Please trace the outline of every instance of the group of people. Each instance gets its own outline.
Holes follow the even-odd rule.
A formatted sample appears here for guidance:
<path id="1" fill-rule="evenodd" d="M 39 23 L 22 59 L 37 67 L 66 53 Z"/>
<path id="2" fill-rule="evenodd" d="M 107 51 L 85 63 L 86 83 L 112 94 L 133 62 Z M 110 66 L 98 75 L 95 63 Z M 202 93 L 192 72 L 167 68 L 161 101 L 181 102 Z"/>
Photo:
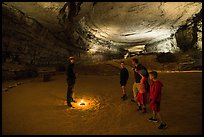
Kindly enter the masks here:
<path id="1" fill-rule="evenodd" d="M 160 120 L 160 124 L 159 129 L 163 129 L 167 128 L 167 124 L 162 120 L 160 112 L 160 106 L 162 91 L 163 84 L 157 79 L 158 73 L 155 71 L 148 73 L 147 69 L 141 64 L 139 62 L 137 58 L 133 58 L 132 61 L 132 65 L 135 67 L 133 68 L 134 74 L 134 82 L 132 90 L 133 92 L 133 98 L 130 100 L 136 103 L 138 107 L 137 110 L 143 112 L 141 113 L 145 113 L 147 112 L 146 105 L 148 101 L 148 96 L 149 94 L 150 107 L 153 112 L 153 116 L 148 121 L 157 122 Z M 71 103 L 72 102 L 76 102 L 73 98 L 73 89 L 75 84 L 76 74 L 74 70 L 75 57 L 70 57 L 68 58 L 67 75 L 67 82 L 68 86 L 67 91 L 67 106 L 69 107 L 73 107 Z M 122 90 L 122 95 L 121 99 L 125 101 L 128 97 L 126 93 L 126 89 L 125 89 L 127 82 L 129 78 L 129 73 L 126 67 L 124 62 L 121 62 L 120 79 L 120 83 Z M 149 86 L 148 80 L 149 77 L 152 82 Z"/>
<path id="2" fill-rule="evenodd" d="M 142 113 L 146 113 L 147 112 L 146 105 L 148 101 L 148 96 L 149 94 L 150 108 L 151 108 L 153 112 L 153 115 L 150 119 L 149 117 L 149 121 L 156 122 L 158 122 L 158 118 L 159 119 L 161 123 L 160 124 L 159 129 L 163 129 L 167 128 L 167 124 L 162 120 L 160 112 L 160 106 L 162 91 L 163 84 L 157 79 L 158 73 L 155 71 L 148 73 L 147 69 L 141 64 L 139 62 L 137 58 L 133 58 L 132 61 L 132 65 L 134 66 L 133 70 L 134 74 L 134 81 L 132 90 L 133 92 L 133 97 L 131 100 L 131 101 L 136 102 L 138 108 L 137 109 L 138 111 L 142 111 Z M 120 79 L 120 83 L 122 90 L 122 95 L 121 99 L 126 100 L 127 98 L 126 90 L 125 89 L 129 76 L 129 74 L 127 69 L 125 66 L 124 62 L 121 62 Z M 148 79 L 149 77 L 152 82 L 151 85 L 148 83 Z"/>

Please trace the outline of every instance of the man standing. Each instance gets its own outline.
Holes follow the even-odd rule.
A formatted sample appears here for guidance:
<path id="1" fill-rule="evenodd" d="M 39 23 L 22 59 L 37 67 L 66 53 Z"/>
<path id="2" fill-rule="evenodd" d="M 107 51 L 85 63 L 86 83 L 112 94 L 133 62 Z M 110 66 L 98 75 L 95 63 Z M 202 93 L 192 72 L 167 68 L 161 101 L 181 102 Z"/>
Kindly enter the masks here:
<path id="1" fill-rule="evenodd" d="M 121 62 L 120 78 L 120 83 L 122 90 L 123 97 L 122 95 L 121 99 L 126 100 L 127 99 L 126 90 L 125 92 L 125 87 L 127 83 L 129 76 L 128 70 L 127 70 L 125 66 L 124 61 Z"/>
<path id="2" fill-rule="evenodd" d="M 73 96 L 73 90 L 75 82 L 76 77 L 74 69 L 74 64 L 75 60 L 74 57 L 69 57 L 68 59 L 67 74 L 66 72 L 67 76 L 67 82 L 68 86 L 67 93 L 67 105 L 70 107 L 72 107 L 71 102 L 77 102 L 73 99 L 72 94 Z"/>
<path id="3" fill-rule="evenodd" d="M 135 80 L 133 86 L 133 99 L 131 99 L 131 101 L 136 102 L 136 98 L 139 91 L 140 86 L 140 82 L 141 78 L 142 78 L 138 72 L 143 69 L 147 72 L 145 74 L 147 75 L 143 76 L 147 78 L 149 77 L 149 75 L 147 70 L 143 65 L 139 64 L 139 62 L 137 58 L 133 58 L 132 61 L 133 66 L 134 66 L 133 70 L 134 72 L 134 76 Z M 149 89 L 149 83 L 145 83 L 145 88 L 146 86 L 148 92 Z"/>

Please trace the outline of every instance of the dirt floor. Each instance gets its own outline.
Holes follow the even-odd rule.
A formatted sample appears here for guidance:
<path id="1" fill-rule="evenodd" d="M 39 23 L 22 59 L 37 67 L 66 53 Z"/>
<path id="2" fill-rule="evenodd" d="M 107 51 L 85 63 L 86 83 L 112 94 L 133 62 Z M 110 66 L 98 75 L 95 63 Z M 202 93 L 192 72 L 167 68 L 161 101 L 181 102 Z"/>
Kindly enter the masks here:
<path id="1" fill-rule="evenodd" d="M 202 134 L 202 72 L 196 72 L 194 73 L 159 73 L 159 78 L 164 84 L 161 108 L 161 112 L 165 121 L 166 121 L 169 127 L 163 131 L 156 128 L 160 125 L 157 123 L 152 123 L 148 121 L 152 114 L 149 108 L 146 115 L 136 111 L 136 104 L 130 101 L 131 94 L 131 87 L 133 80 L 132 75 L 130 78 L 127 85 L 128 100 L 124 101 L 121 100 L 121 92 L 118 75 L 109 76 L 95 75 L 78 75 L 75 88 L 75 97 L 78 103 L 73 104 L 76 107 L 71 109 L 65 105 L 66 91 L 67 87 L 65 74 L 58 74 L 54 76 L 50 82 L 44 82 L 39 78 L 23 80 L 24 84 L 19 85 L 10 89 L 6 92 L 2 92 L 2 127 L 3 135 L 14 134 L 52 134 L 56 135 L 69 134 L 133 134 L 137 135 L 142 134 L 153 135 L 157 134 L 162 135 L 171 135 L 180 134 L 178 135 Z M 13 83 L 11 82 L 6 82 L 2 83 L 3 88 Z M 85 106 L 80 106 L 79 103 L 82 98 L 86 104 Z"/>

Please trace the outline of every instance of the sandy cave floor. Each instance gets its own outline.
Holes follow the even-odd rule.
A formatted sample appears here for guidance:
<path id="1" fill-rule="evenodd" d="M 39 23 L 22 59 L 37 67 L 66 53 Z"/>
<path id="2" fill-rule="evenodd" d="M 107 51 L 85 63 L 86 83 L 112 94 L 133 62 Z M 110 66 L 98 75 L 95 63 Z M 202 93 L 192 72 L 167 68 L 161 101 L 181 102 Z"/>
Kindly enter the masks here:
<path id="1" fill-rule="evenodd" d="M 202 73 L 196 72 L 198 73 L 159 73 L 159 77 L 164 84 L 161 108 L 162 115 L 169 126 L 166 130 L 158 130 L 159 123 L 150 123 L 148 120 L 152 113 L 148 107 L 148 113 L 144 114 L 136 111 L 136 104 L 130 101 L 131 94 L 131 88 L 133 77 L 130 77 L 127 87 L 128 100 L 124 101 L 120 99 L 121 95 L 121 91 L 119 83 L 119 76 L 78 75 L 75 88 L 75 93 L 74 95 L 78 103 L 74 104 L 75 108 L 71 109 L 65 105 L 66 91 L 67 87 L 65 74 L 60 74 L 53 76 L 52 80 L 48 82 L 44 82 L 39 78 L 35 78 L 27 80 L 22 80 L 26 83 L 13 88 L 6 92 L 2 92 L 2 135 L 13 134 L 84 134 L 146 134 L 150 135 L 157 134 L 167 135 L 182 134 L 202 134 Z M 85 106 L 77 105 L 82 98 L 86 102 Z M 1 84 L 4 87 L 10 83 L 6 82 Z"/>

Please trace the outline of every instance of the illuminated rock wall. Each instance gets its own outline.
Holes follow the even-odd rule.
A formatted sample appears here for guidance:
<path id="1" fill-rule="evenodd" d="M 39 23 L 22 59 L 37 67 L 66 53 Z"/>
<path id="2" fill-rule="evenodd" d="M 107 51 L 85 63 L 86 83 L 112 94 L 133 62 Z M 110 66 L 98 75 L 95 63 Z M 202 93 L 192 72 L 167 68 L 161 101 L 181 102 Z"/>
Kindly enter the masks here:
<path id="1" fill-rule="evenodd" d="M 146 48 L 147 52 L 165 52 L 163 53 L 169 52 L 174 53 L 180 51 L 179 47 L 177 47 L 177 43 L 175 37 L 172 37 L 158 42 L 154 42 L 156 43 L 146 45 Z"/>
<path id="2" fill-rule="evenodd" d="M 37 21 L 27 16 L 22 12 L 8 5 L 2 4 L 2 71 L 3 75 L 2 76 L 2 80 L 6 80 L 24 78 L 35 76 L 37 76 L 37 67 L 53 67 L 57 69 L 65 64 L 68 55 L 72 54 L 78 54 L 77 50 L 74 47 L 62 40 L 57 37 L 51 32 Z"/>
<path id="3" fill-rule="evenodd" d="M 176 37 L 178 48 L 179 46 L 182 51 L 187 51 L 193 49 L 193 48 L 197 49 L 202 50 L 202 11 L 201 9 L 200 13 L 196 14 L 193 18 L 188 20 L 185 25 L 181 26 L 176 33 Z"/>
<path id="4" fill-rule="evenodd" d="M 35 20 L 29 17 L 28 17 L 23 13 L 18 10 L 6 5 L 2 5 L 3 10 L 2 17 L 2 59 L 3 63 L 6 62 L 15 63 L 25 65 L 51 66 L 54 65 L 62 63 L 66 62 L 66 58 L 74 49 L 59 39 L 47 29 Z"/>
<path id="5" fill-rule="evenodd" d="M 198 38 L 197 43 L 197 48 L 202 51 L 202 18 L 198 23 L 198 29 L 197 34 Z"/>

